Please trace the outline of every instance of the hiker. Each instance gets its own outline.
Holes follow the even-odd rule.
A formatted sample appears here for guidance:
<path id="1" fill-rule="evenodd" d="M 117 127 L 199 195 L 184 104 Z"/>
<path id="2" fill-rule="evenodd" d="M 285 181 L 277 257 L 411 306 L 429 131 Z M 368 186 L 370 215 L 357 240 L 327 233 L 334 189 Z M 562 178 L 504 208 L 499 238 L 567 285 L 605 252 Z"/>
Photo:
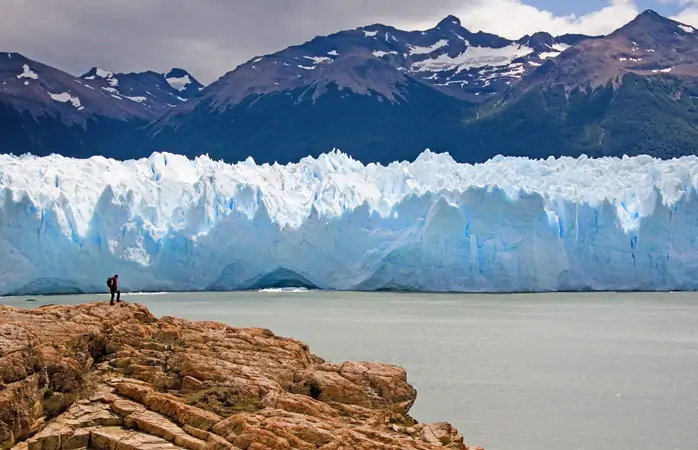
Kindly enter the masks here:
<path id="1" fill-rule="evenodd" d="M 107 279 L 107 285 L 109 288 L 111 296 L 110 305 L 114 305 L 114 296 L 116 293 L 116 302 L 121 302 L 120 297 L 120 292 L 118 289 L 118 274 L 115 274 L 114 276 Z"/>

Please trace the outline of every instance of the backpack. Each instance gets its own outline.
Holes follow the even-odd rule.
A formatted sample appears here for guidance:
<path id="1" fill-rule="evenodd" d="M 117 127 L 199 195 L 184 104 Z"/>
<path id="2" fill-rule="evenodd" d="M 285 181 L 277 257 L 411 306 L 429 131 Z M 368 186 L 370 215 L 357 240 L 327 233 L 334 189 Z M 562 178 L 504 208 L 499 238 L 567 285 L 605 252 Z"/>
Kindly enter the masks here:
<path id="1" fill-rule="evenodd" d="M 106 283 L 109 288 L 112 288 L 114 283 L 114 281 L 112 277 L 109 277 Z"/>

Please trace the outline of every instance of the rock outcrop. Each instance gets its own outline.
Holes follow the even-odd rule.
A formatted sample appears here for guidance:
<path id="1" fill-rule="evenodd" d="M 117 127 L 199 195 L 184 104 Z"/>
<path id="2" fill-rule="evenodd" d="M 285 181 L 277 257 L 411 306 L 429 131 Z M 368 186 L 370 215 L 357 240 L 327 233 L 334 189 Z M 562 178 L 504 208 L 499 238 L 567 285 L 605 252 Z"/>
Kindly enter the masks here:
<path id="1" fill-rule="evenodd" d="M 407 414 L 417 395 L 402 369 L 393 365 L 363 362 L 330 363 L 310 353 L 308 345 L 293 339 L 279 337 L 265 329 L 240 329 L 213 322 L 195 322 L 170 317 L 156 318 L 143 305 L 95 303 L 75 306 L 42 306 L 32 310 L 0 306 L 0 449 L 50 450 L 91 448 L 116 450 L 155 449 L 236 449 L 240 450 L 285 449 L 468 449 L 458 431 L 447 423 L 419 424 Z"/>

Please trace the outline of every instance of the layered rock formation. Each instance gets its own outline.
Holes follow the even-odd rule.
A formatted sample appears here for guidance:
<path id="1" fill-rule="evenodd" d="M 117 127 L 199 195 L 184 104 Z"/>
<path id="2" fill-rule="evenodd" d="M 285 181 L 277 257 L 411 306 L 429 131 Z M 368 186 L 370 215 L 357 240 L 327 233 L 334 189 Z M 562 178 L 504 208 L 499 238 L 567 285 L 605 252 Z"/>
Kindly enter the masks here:
<path id="1" fill-rule="evenodd" d="M 73 449 L 88 448 L 117 450 L 146 449 L 246 449 L 250 450 L 283 449 L 468 449 L 458 431 L 447 423 L 419 424 L 407 414 L 417 395 L 403 369 L 390 365 L 364 362 L 330 363 L 310 353 L 308 345 L 293 339 L 278 337 L 267 329 L 242 329 L 211 322 L 194 322 L 170 317 L 156 318 L 142 305 L 95 303 L 75 306 L 44 306 L 31 310 L 0 306 L 0 449 Z"/>

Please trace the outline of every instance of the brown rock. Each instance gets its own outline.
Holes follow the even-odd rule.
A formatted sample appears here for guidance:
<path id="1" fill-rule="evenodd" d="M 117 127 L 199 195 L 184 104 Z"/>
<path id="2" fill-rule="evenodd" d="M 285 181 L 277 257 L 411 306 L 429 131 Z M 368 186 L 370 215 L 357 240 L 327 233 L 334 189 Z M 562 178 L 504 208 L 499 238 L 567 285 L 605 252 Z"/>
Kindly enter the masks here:
<path id="1" fill-rule="evenodd" d="M 89 444 L 90 436 L 90 431 L 86 429 L 79 429 L 75 430 L 71 436 L 67 437 L 61 441 L 61 450 L 69 450 L 87 448 Z"/>
<path id="2" fill-rule="evenodd" d="M 97 429 L 90 430 L 90 448 L 117 450 L 167 450 L 171 449 L 176 450 L 182 448 L 161 438 L 143 433 L 116 427 L 105 427 Z"/>
<path id="3" fill-rule="evenodd" d="M 184 425 L 183 428 L 184 431 L 192 436 L 205 441 L 209 440 L 209 438 L 211 434 L 209 432 L 193 427 L 189 425 Z"/>
<path id="4" fill-rule="evenodd" d="M 145 411 L 146 409 L 143 405 L 130 401 L 121 399 L 117 399 L 111 403 L 111 409 L 117 414 L 123 417 L 125 417 L 137 412 Z"/>
<path id="5" fill-rule="evenodd" d="M 181 389 L 182 393 L 190 393 L 195 392 L 200 390 L 204 388 L 204 383 L 196 378 L 187 375 L 183 377 Z"/>
<path id="6" fill-rule="evenodd" d="M 201 409 L 197 407 L 184 404 L 180 398 L 166 394 L 155 394 L 150 397 L 148 406 L 153 410 L 165 415 L 175 420 L 182 425 L 187 425 L 207 431 L 214 425 L 223 419 L 215 414 Z"/>
<path id="7" fill-rule="evenodd" d="M 210 433 L 207 442 L 207 450 L 241 450 L 229 442 L 225 439 L 219 436 Z"/>
<path id="8" fill-rule="evenodd" d="M 454 428 L 448 422 L 439 422 L 437 423 L 425 425 L 422 430 L 422 436 L 424 440 L 430 443 L 436 444 L 441 443 L 444 447 L 454 443 L 457 444 L 462 444 L 463 442 L 462 436 L 460 436 Z"/>
<path id="9" fill-rule="evenodd" d="M 145 449 L 234 450 L 320 449 L 324 450 L 357 449 L 467 449 L 459 432 L 446 422 L 419 424 L 407 414 L 417 395 L 403 369 L 392 365 L 366 362 L 329 363 L 310 353 L 308 346 L 297 340 L 279 337 L 265 329 L 240 329 L 213 322 L 195 322 L 169 317 L 156 319 L 144 306 L 126 303 L 115 308 L 101 302 L 75 306 L 48 305 L 29 311 L 0 305 L 0 448 L 27 450 L 98 448 L 117 450 Z"/>

